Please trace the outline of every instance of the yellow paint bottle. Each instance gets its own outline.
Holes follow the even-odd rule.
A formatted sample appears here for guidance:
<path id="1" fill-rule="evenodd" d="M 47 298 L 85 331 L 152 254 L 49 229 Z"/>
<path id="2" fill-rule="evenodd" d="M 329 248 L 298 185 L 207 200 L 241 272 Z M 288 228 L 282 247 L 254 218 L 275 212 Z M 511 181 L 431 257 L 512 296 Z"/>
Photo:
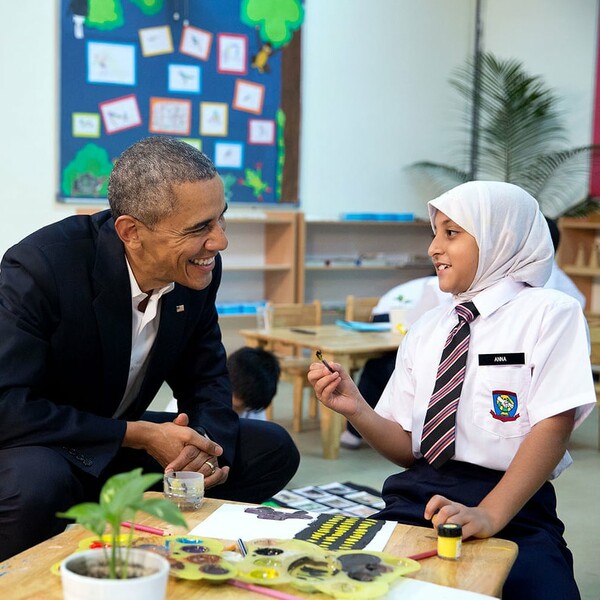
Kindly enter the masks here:
<path id="1" fill-rule="evenodd" d="M 451 523 L 446 523 L 438 526 L 437 551 L 437 555 L 441 558 L 452 560 L 456 560 L 460 558 L 461 554 L 462 538 L 462 527 L 459 525 Z"/>

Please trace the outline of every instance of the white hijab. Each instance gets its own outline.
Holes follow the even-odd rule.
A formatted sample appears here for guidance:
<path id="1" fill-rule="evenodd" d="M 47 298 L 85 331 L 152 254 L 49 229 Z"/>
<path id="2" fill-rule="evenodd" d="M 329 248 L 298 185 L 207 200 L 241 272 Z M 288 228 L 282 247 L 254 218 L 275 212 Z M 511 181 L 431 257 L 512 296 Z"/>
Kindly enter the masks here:
<path id="1" fill-rule="evenodd" d="M 543 286 L 549 278 L 553 266 L 554 250 L 548 226 L 536 200 L 528 193 L 516 185 L 502 182 L 484 181 L 473 181 L 459 185 L 428 203 L 430 220 L 435 233 L 434 219 L 438 209 L 474 237 L 479 247 L 479 260 L 476 275 L 469 289 L 454 297 L 461 302 L 472 298 L 478 293 L 506 277 L 537 287 Z"/>

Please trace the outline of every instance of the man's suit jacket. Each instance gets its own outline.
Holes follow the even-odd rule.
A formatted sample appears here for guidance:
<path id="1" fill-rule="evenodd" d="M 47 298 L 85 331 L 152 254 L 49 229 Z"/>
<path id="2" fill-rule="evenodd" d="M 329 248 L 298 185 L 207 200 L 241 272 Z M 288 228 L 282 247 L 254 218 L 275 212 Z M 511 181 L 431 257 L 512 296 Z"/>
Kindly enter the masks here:
<path id="1" fill-rule="evenodd" d="M 0 448 L 39 445 L 54 447 L 79 468 L 94 475 L 99 475 L 121 447 L 127 420 L 138 420 L 166 380 L 179 400 L 179 411 L 189 414 L 191 426 L 203 426 L 209 437 L 224 448 L 220 464 L 232 464 L 239 426 L 237 416 L 231 408 L 231 391 L 215 304 L 216 293 L 221 279 L 221 259 L 218 255 L 210 286 L 199 292 L 176 284 L 172 292 L 162 296 L 160 324 L 140 393 L 121 420 L 111 418 L 123 396 L 128 376 L 131 346 L 131 292 L 123 245 L 116 233 L 109 210 L 90 216 L 70 217 L 36 231 L 6 252 L 0 268 Z"/>

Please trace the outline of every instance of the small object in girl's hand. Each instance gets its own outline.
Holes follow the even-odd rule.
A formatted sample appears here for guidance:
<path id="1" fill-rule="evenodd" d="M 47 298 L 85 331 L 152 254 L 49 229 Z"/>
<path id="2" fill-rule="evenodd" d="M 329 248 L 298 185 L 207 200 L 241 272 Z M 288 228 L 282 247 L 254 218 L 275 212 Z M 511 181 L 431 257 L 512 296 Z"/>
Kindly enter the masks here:
<path id="1" fill-rule="evenodd" d="M 322 352 L 319 350 L 316 351 L 316 356 L 318 360 L 322 362 L 325 366 L 331 373 L 335 373 L 336 372 L 324 358 L 323 359 Z"/>

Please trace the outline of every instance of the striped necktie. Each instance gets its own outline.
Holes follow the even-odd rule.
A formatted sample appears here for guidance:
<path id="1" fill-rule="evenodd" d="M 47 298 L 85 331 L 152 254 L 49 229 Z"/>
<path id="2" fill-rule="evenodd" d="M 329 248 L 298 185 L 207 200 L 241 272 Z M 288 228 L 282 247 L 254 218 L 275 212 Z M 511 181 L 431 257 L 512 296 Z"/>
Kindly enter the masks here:
<path id="1" fill-rule="evenodd" d="M 480 313 L 472 302 L 456 305 L 459 322 L 451 331 L 446 341 L 438 368 L 434 390 L 427 409 L 421 441 L 421 452 L 427 461 L 436 469 L 440 467 L 453 457 L 455 452 L 455 434 L 456 414 L 465 374 L 470 335 L 469 323 L 473 321 Z"/>

